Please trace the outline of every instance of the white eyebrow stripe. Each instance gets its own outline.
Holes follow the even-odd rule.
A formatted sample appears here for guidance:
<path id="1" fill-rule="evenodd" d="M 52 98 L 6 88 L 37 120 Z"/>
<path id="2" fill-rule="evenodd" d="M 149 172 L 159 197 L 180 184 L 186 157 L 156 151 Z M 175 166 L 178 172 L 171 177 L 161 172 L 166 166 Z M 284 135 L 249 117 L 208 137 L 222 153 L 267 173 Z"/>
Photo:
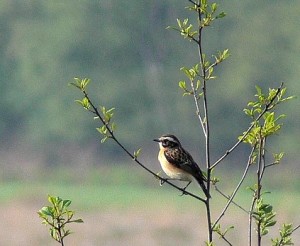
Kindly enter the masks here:
<path id="1" fill-rule="evenodd" d="M 174 138 L 170 137 L 163 137 L 164 140 L 169 140 L 169 141 L 177 143 L 177 142 Z"/>

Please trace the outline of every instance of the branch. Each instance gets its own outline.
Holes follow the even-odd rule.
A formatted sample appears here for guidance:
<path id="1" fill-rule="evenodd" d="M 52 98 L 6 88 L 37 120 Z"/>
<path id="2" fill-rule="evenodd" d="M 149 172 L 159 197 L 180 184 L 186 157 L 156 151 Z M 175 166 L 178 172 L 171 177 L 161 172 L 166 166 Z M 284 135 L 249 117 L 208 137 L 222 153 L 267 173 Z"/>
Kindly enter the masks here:
<path id="1" fill-rule="evenodd" d="M 220 235 L 221 238 L 230 246 L 232 246 L 232 244 L 230 243 L 228 239 L 226 239 L 224 235 Z"/>
<path id="2" fill-rule="evenodd" d="M 198 7 L 200 7 L 198 6 L 200 5 L 195 2 L 191 0 L 187 0 L 190 2 Z"/>
<path id="3" fill-rule="evenodd" d="M 261 182 L 266 168 L 265 161 L 265 151 L 266 141 L 266 137 L 264 137 L 263 139 L 262 137 L 260 149 L 261 149 L 261 171 L 259 177 L 260 182 Z"/>
<path id="4" fill-rule="evenodd" d="M 230 200 L 231 197 L 230 196 L 225 194 L 220 190 L 219 189 L 215 184 L 214 186 L 215 190 L 225 198 L 228 200 Z M 249 211 L 248 211 L 240 205 L 237 203 L 233 201 L 232 200 L 232 204 L 233 204 L 237 207 L 239 208 L 246 213 L 249 214 Z"/>
<path id="5" fill-rule="evenodd" d="M 180 33 L 180 34 L 184 33 L 182 34 L 186 34 L 189 39 L 196 43 L 200 42 L 199 41 L 193 37 L 193 36 L 186 32 L 177 28 L 172 27 L 170 28 Z"/>
<path id="6" fill-rule="evenodd" d="M 263 172 L 264 154 L 264 139 L 261 134 L 261 130 L 260 132 L 260 138 L 258 158 L 257 165 L 257 174 L 256 172 L 257 178 L 257 187 L 256 198 L 258 201 L 261 197 L 261 187 L 262 189 L 261 183 L 261 179 Z M 259 219 L 257 222 L 257 245 L 260 246 L 261 246 L 262 235 L 261 230 L 261 222 Z"/>
<path id="7" fill-rule="evenodd" d="M 191 83 L 192 92 L 196 108 L 196 113 L 197 115 L 204 134 L 205 138 L 207 138 L 207 134 L 203 119 L 202 118 L 200 110 L 199 102 L 198 104 L 199 99 L 196 94 L 197 93 L 195 88 L 194 83 L 192 80 Z"/>
<path id="8" fill-rule="evenodd" d="M 97 108 L 92 102 L 85 89 L 81 89 L 85 97 L 88 101 L 93 110 L 87 110 L 90 112 L 94 114 L 98 117 L 101 122 L 107 129 L 110 135 L 110 138 L 115 141 L 118 146 L 135 162 L 141 167 L 145 170 L 150 173 L 158 179 L 166 183 L 180 191 L 184 193 L 182 194 L 188 195 L 192 197 L 205 203 L 206 200 L 190 192 L 189 192 L 182 188 L 172 183 L 166 179 L 161 177 L 157 174 L 151 170 L 139 161 L 133 154 L 129 152 L 125 146 L 116 138 L 114 133 L 111 129 L 108 124 L 103 118 L 99 112 Z"/>
<path id="9" fill-rule="evenodd" d="M 226 238 L 224 234 L 218 231 L 215 232 L 221 237 L 219 238 L 221 238 L 230 246 L 232 246 L 231 242 Z"/>
<path id="10" fill-rule="evenodd" d="M 210 192 L 210 181 L 211 177 L 210 160 L 210 143 L 209 128 L 209 124 L 207 104 L 206 77 L 206 73 L 204 61 L 204 57 L 202 47 L 202 32 L 203 28 L 200 24 L 202 20 L 201 5 L 202 4 L 200 0 L 198 0 L 197 6 L 198 20 L 198 40 L 194 39 L 192 40 L 197 42 L 198 49 L 199 63 L 201 71 L 201 75 L 200 76 L 203 80 L 203 101 L 204 121 L 200 115 L 200 107 L 198 103 L 198 99 L 195 90 L 194 85 L 192 82 L 193 95 L 197 111 L 197 113 L 205 138 L 206 159 L 207 175 L 207 189 L 208 195 Z M 208 197 L 205 202 L 206 208 L 207 221 L 208 231 L 208 242 L 212 243 L 213 237 L 213 230 L 211 217 L 210 204 L 210 200 Z M 196 3 L 194 1 L 188 0 L 194 4 Z"/>
<path id="11" fill-rule="evenodd" d="M 266 105 L 264 109 L 257 117 L 252 123 L 245 133 L 244 133 L 243 137 L 236 142 L 230 149 L 226 151 L 224 155 L 219 158 L 212 166 L 211 164 L 211 169 L 215 168 L 218 164 L 222 161 L 232 152 L 242 143 L 248 134 L 252 129 L 257 121 L 261 119 L 262 116 L 272 108 L 271 106 L 274 101 L 281 91 L 283 86 L 283 83 L 281 83 L 280 88 L 279 86 L 276 93 L 270 102 L 267 104 Z"/>
<path id="12" fill-rule="evenodd" d="M 252 149 L 250 154 L 248 160 L 246 167 L 241 179 L 232 194 L 232 195 L 226 205 L 221 213 L 214 223 L 212 227 L 213 228 L 214 228 L 224 215 L 227 210 L 229 206 L 232 202 L 236 194 L 243 182 L 248 172 L 249 168 L 251 164 L 251 159 L 252 155 L 255 150 L 256 146 L 255 145 Z"/>
<path id="13" fill-rule="evenodd" d="M 296 231 L 296 230 L 300 228 L 300 223 L 299 225 L 295 227 L 292 231 L 292 233 Z"/>
<path id="14" fill-rule="evenodd" d="M 265 167 L 266 168 L 270 167 L 274 165 L 278 165 L 278 162 L 274 161 L 276 162 L 269 163 L 271 164 L 266 164 Z"/>
<path id="15" fill-rule="evenodd" d="M 252 244 L 252 215 L 255 202 L 257 198 L 255 197 L 257 196 L 253 196 L 252 202 L 250 208 L 249 213 L 248 224 L 249 222 L 248 235 L 248 246 L 251 246 Z"/>

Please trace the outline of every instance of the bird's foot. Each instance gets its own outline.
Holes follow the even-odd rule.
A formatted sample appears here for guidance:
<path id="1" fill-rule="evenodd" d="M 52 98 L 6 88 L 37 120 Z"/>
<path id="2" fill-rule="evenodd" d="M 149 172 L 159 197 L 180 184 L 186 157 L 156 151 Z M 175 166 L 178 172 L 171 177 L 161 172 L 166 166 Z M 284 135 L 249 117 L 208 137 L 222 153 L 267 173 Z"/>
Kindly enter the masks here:
<path id="1" fill-rule="evenodd" d="M 182 194 L 179 196 L 187 195 L 188 193 L 187 194 L 186 189 L 191 183 L 191 181 L 189 182 L 188 183 L 182 190 Z"/>
<path id="2" fill-rule="evenodd" d="M 185 187 L 182 192 L 179 196 L 187 195 L 188 194 L 185 190 Z"/>
<path id="3" fill-rule="evenodd" d="M 165 179 L 160 179 L 160 186 L 161 186 L 167 181 Z"/>
<path id="4" fill-rule="evenodd" d="M 168 179 L 166 179 L 160 176 L 161 172 L 161 171 L 157 173 L 156 174 L 155 178 L 159 180 L 159 183 L 161 187 Z"/>

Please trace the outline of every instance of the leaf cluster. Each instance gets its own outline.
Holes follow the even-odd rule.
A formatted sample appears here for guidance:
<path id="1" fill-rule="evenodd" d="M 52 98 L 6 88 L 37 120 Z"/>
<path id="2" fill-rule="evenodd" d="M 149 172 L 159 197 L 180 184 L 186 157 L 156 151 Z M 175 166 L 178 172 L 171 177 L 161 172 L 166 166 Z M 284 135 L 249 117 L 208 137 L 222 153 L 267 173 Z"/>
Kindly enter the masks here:
<path id="1" fill-rule="evenodd" d="M 91 112 L 96 115 L 93 119 L 100 119 L 103 125 L 95 129 L 104 137 L 101 139 L 101 143 L 104 143 L 107 139 L 112 137 L 113 132 L 116 130 L 116 126 L 115 122 L 111 122 L 114 115 L 114 112 L 115 108 L 110 108 L 108 109 L 104 106 L 99 106 L 100 110 L 98 112 L 98 109 L 92 105 L 87 93 L 87 87 L 90 81 L 90 79 L 84 78 L 83 79 L 79 78 L 74 78 L 74 82 L 68 83 L 71 85 L 75 87 L 81 91 L 84 95 L 83 99 L 79 100 L 75 100 L 75 102 L 82 106 L 85 109 Z"/>
<path id="2" fill-rule="evenodd" d="M 38 213 L 39 216 L 42 220 L 42 224 L 45 224 L 46 226 L 50 226 L 49 231 L 52 238 L 58 242 L 63 244 L 64 238 L 70 234 L 72 234 L 70 230 L 66 228 L 66 225 L 70 223 L 83 223 L 83 219 L 73 219 L 75 212 L 69 209 L 69 207 L 71 204 L 71 200 L 64 200 L 59 197 L 49 196 L 48 195 L 48 200 L 51 204 L 50 206 L 46 206 L 39 210 Z"/>
<path id="3" fill-rule="evenodd" d="M 111 138 L 111 132 L 114 132 L 116 128 L 116 126 L 115 122 L 111 122 L 112 116 L 113 118 L 115 108 L 106 109 L 106 107 L 102 106 L 100 106 L 100 109 L 102 114 L 102 118 L 104 122 L 104 123 L 101 127 L 97 128 L 96 128 L 99 133 L 103 135 L 103 138 L 101 139 L 101 143 L 103 143 L 109 138 Z M 96 119 L 99 117 L 97 116 L 94 118 Z"/>
<path id="4" fill-rule="evenodd" d="M 198 3 L 191 1 L 189 1 L 193 3 L 193 5 L 186 7 L 188 9 L 192 11 L 195 11 L 201 15 L 201 20 L 199 24 L 200 27 L 202 28 L 208 26 L 210 26 L 212 21 L 222 18 L 226 16 L 226 13 L 224 12 L 217 13 L 218 5 L 217 3 L 213 3 L 209 4 L 207 0 L 202 0 Z"/>
<path id="5" fill-rule="evenodd" d="M 272 243 L 272 246 L 279 246 L 290 245 L 294 245 L 294 242 L 293 244 L 291 236 L 294 230 L 292 226 L 292 224 L 283 224 L 282 229 L 280 229 L 279 234 L 280 232 L 280 236 L 279 238 L 271 239 Z"/>
<path id="6" fill-rule="evenodd" d="M 202 0 L 198 3 L 191 1 L 192 5 L 186 7 L 188 10 L 197 12 L 200 16 L 201 17 L 199 21 L 201 23 L 197 23 L 196 28 L 191 23 L 188 18 L 182 19 L 184 20 L 177 19 L 177 27 L 168 26 L 167 28 L 170 29 L 170 28 L 179 32 L 181 36 L 182 36 L 190 41 L 194 41 L 198 43 L 201 41 L 199 35 L 204 27 L 210 26 L 211 24 L 214 20 L 222 18 L 226 16 L 225 12 L 223 12 L 217 13 L 218 5 L 214 3 L 209 4 L 207 0 Z"/>
<path id="7" fill-rule="evenodd" d="M 250 131 L 244 133 L 238 138 L 243 140 L 243 142 L 249 144 L 253 146 L 257 145 L 261 139 L 276 134 L 280 130 L 282 125 L 282 124 L 278 121 L 286 116 L 283 113 L 278 116 L 275 115 L 274 108 L 281 103 L 289 100 L 295 97 L 292 96 L 284 97 L 286 92 L 286 88 L 282 85 L 279 89 L 269 89 L 268 93 L 263 93 L 261 88 L 257 85 L 256 88 L 257 92 L 255 96 L 257 100 L 249 102 L 247 106 L 244 110 L 245 114 L 249 116 L 252 120 L 252 127 Z"/>
<path id="8" fill-rule="evenodd" d="M 264 203 L 262 198 L 258 199 L 257 198 L 255 205 L 255 211 L 252 212 L 252 216 L 255 220 L 260 230 L 260 235 L 263 236 L 268 234 L 269 230 L 268 228 L 273 226 L 276 224 L 276 220 L 274 220 L 276 214 L 273 210 L 273 208 L 270 204 Z"/>
<path id="9" fill-rule="evenodd" d="M 188 95 L 193 95 L 197 97 L 199 100 L 199 96 L 203 96 L 203 92 L 197 93 L 201 86 L 203 80 L 208 81 L 217 77 L 214 74 L 214 68 L 219 64 L 228 58 L 230 54 L 228 49 L 224 49 L 226 50 L 220 51 L 216 54 L 218 55 L 211 55 L 214 59 L 214 61 L 210 61 L 209 59 L 206 59 L 206 55 L 202 53 L 202 67 L 200 72 L 200 65 L 201 64 L 197 63 L 193 66 L 191 68 L 183 67 L 180 69 L 188 79 L 191 85 L 189 89 L 186 82 L 187 81 L 183 80 L 179 81 L 178 85 L 183 91 L 183 96 Z"/>

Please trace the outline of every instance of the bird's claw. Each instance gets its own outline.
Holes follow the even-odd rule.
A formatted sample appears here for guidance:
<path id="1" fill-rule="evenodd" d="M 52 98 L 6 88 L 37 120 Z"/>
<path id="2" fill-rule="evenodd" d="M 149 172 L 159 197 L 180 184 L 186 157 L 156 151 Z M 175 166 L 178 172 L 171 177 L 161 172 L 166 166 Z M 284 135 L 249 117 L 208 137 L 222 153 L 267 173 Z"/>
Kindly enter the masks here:
<path id="1" fill-rule="evenodd" d="M 161 179 L 160 180 L 160 186 L 162 186 L 165 182 L 165 180 Z"/>
<path id="2" fill-rule="evenodd" d="M 186 189 L 183 189 L 181 194 L 179 196 L 187 195 L 188 193 L 184 190 Z"/>
<path id="3" fill-rule="evenodd" d="M 155 178 L 159 180 L 160 186 L 162 186 L 166 181 L 166 179 L 165 179 L 160 176 L 161 172 L 161 171 L 157 173 L 156 174 Z"/>

